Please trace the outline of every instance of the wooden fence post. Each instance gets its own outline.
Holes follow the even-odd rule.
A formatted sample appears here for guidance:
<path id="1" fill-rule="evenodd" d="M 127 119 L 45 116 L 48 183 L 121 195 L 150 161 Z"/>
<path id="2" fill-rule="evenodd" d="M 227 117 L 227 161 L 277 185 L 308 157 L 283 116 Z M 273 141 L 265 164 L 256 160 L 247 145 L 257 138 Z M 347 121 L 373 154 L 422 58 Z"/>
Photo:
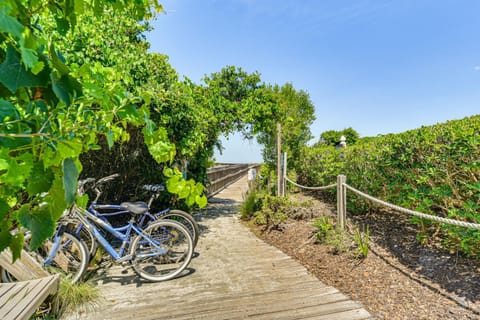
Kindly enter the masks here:
<path id="1" fill-rule="evenodd" d="M 344 230 L 346 221 L 346 189 L 344 185 L 346 182 L 346 176 L 344 175 L 339 175 L 337 178 L 337 226 L 340 230 Z"/>
<path id="2" fill-rule="evenodd" d="M 277 186 L 276 195 L 279 197 L 283 196 L 282 195 L 281 191 L 282 185 L 282 181 L 281 156 L 281 124 L 277 123 L 277 174 Z"/>
<path id="3" fill-rule="evenodd" d="M 282 197 L 285 197 L 286 195 L 286 185 L 287 167 L 287 152 L 283 152 L 282 163 Z"/>

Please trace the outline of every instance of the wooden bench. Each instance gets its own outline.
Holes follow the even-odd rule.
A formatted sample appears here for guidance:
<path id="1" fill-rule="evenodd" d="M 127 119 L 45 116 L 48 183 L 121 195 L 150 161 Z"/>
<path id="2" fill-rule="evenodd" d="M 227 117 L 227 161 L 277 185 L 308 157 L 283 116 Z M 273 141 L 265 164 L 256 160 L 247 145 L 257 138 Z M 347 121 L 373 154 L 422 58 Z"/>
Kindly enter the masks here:
<path id="1" fill-rule="evenodd" d="M 57 292 L 59 287 L 60 277 L 58 274 L 52 275 L 45 271 L 39 263 L 25 251 L 22 251 L 21 258 L 12 264 L 12 257 L 10 251 L 7 249 L 0 253 L 0 266 L 16 278 L 20 282 L 8 283 L 0 283 L 0 319 L 6 320 L 15 319 L 21 320 L 25 319 L 29 319 L 48 296 Z"/>
<path id="2" fill-rule="evenodd" d="M 26 320 L 30 318 L 49 295 L 54 294 L 58 291 L 60 276 L 61 275 L 57 274 L 33 280 L 10 283 L 0 283 L 0 319 L 7 320 Z"/>

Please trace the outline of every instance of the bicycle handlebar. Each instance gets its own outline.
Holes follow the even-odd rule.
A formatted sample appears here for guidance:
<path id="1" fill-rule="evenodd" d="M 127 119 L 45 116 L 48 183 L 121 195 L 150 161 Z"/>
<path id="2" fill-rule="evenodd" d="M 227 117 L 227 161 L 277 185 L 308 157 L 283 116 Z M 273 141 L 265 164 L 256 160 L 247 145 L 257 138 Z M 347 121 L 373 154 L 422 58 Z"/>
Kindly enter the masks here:
<path id="1" fill-rule="evenodd" d="M 94 190 L 97 195 L 97 200 L 100 195 L 101 195 L 101 191 L 99 188 L 100 185 L 115 179 L 115 178 L 120 177 L 120 174 L 116 173 L 111 175 L 101 178 L 97 180 L 94 178 L 88 178 L 81 180 L 78 181 L 78 186 L 77 190 L 79 194 L 83 195 L 87 189 L 94 189 Z M 85 188 L 85 186 L 90 183 L 93 185 L 88 188 Z"/>
<path id="2" fill-rule="evenodd" d="M 102 178 L 97 181 L 96 184 L 97 185 L 98 185 L 108 182 L 117 178 L 120 177 L 120 174 L 116 173 L 111 175 L 110 175 Z"/>

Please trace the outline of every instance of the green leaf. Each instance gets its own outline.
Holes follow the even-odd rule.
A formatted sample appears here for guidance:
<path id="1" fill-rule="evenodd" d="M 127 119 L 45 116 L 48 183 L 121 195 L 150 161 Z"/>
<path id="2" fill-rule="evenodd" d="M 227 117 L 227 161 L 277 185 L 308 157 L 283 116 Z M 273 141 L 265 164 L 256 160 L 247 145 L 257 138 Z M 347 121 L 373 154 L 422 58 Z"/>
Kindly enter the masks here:
<path id="1" fill-rule="evenodd" d="M 204 192 L 205 188 L 199 181 L 197 184 L 196 182 L 195 189 L 195 193 L 200 195 L 201 194 Z"/>
<path id="2" fill-rule="evenodd" d="M 88 203 L 89 198 L 88 194 L 80 195 L 77 194 L 76 199 L 76 205 L 80 206 L 81 207 L 86 208 L 86 207 Z"/>
<path id="3" fill-rule="evenodd" d="M 0 221 L 0 252 L 7 248 L 10 244 L 11 242 L 12 236 L 10 232 L 10 225 L 9 221 L 2 221 L 4 220 Z"/>
<path id="4" fill-rule="evenodd" d="M 45 200 L 49 203 L 50 214 L 53 220 L 57 221 L 67 207 L 67 204 L 65 200 L 65 193 L 63 185 L 63 178 L 60 174 L 56 174 L 53 182 L 51 187 Z"/>
<path id="5" fill-rule="evenodd" d="M 56 18 L 57 26 L 57 30 L 62 36 L 66 36 L 67 33 L 70 27 L 70 25 L 67 19 L 58 17 Z"/>
<path id="6" fill-rule="evenodd" d="M 1 221 L 5 218 L 7 214 L 10 209 L 10 207 L 7 202 L 6 202 L 2 199 L 0 199 L 0 221 Z"/>
<path id="7" fill-rule="evenodd" d="M 58 98 L 69 106 L 71 103 L 71 99 L 68 84 L 63 77 L 63 76 L 59 79 L 57 80 L 53 73 L 51 73 L 50 78 L 51 78 L 52 86 L 53 91 Z"/>
<path id="8" fill-rule="evenodd" d="M 69 141 L 60 141 L 60 142 L 57 147 L 58 147 L 58 152 L 61 152 L 64 157 L 66 158 L 70 157 L 71 158 L 77 158 L 80 154 L 82 151 L 83 145 L 82 141 L 78 140 L 71 140 Z"/>
<path id="9" fill-rule="evenodd" d="M 8 118 L 8 120 L 16 120 L 20 118 L 20 116 L 18 112 L 14 106 L 9 102 L 5 100 L 1 99 L 0 100 L 0 123 L 7 121 L 6 118 Z"/>
<path id="10" fill-rule="evenodd" d="M 180 180 L 181 178 L 177 176 L 173 176 L 167 180 L 166 184 L 167 190 L 171 193 L 177 194 L 179 192 L 180 184 Z"/>
<path id="11" fill-rule="evenodd" d="M 23 183 L 29 175 L 31 170 L 33 166 L 33 155 L 29 153 L 25 153 L 17 157 L 12 157 L 8 159 L 3 159 L 8 162 L 8 167 L 7 171 L 0 175 L 0 181 L 10 185 L 18 187 L 23 186 Z M 4 167 L 6 166 L 4 161 L 2 161 L 2 166 Z"/>
<path id="12" fill-rule="evenodd" d="M 168 178 L 172 177 L 174 174 L 174 172 L 172 168 L 164 167 L 163 171 L 163 175 Z"/>
<path id="13" fill-rule="evenodd" d="M 22 38 L 22 33 L 24 29 L 24 26 L 13 17 L 9 15 L 8 14 L 8 7 L 4 6 L 0 7 L 0 32 L 10 33 L 18 38 Z"/>
<path id="14" fill-rule="evenodd" d="M 106 134 L 107 143 L 110 150 L 113 147 L 114 141 L 113 133 L 110 129 Z"/>
<path id="15" fill-rule="evenodd" d="M 56 51 L 53 43 L 51 43 L 49 47 L 49 51 L 50 57 L 52 64 L 54 67 L 62 76 L 68 74 L 70 71 L 68 67 L 60 60 Z"/>
<path id="16" fill-rule="evenodd" d="M 13 262 L 20 258 L 22 249 L 24 245 L 24 237 L 23 233 L 16 233 L 12 238 L 10 244 L 10 249 L 12 253 L 12 258 Z"/>
<path id="17" fill-rule="evenodd" d="M 2 77 L 0 77 L 0 82 L 12 93 L 16 92 L 18 88 L 25 87 L 45 87 L 48 81 L 48 76 L 45 70 L 36 75 L 29 71 L 25 69 L 24 65 L 21 63 L 19 55 L 15 48 L 11 46 L 7 46 L 7 53 L 5 61 L 0 66 L 0 74 L 2 74 Z"/>
<path id="18" fill-rule="evenodd" d="M 150 153 L 156 162 L 160 163 L 169 162 L 173 160 L 174 157 L 176 152 L 175 149 L 175 145 L 174 145 L 169 142 L 163 141 L 159 141 L 155 143 L 147 146 L 150 152 Z"/>
<path id="19" fill-rule="evenodd" d="M 35 63 L 31 70 L 31 72 L 35 75 L 36 75 L 41 71 L 42 71 L 45 65 L 43 61 L 37 61 L 39 62 Z"/>
<path id="20" fill-rule="evenodd" d="M 68 158 L 63 161 L 63 185 L 65 193 L 65 200 L 67 205 L 71 205 L 74 202 L 77 189 L 77 184 L 79 173 L 74 160 L 72 158 Z"/>
<path id="21" fill-rule="evenodd" d="M 31 69 L 39 62 L 35 50 L 21 46 L 20 49 L 22 60 L 27 69 Z M 36 72 L 32 71 L 33 76 L 34 75 L 38 74 L 40 70 L 42 69 L 38 70 L 38 66 L 35 70 Z"/>
<path id="22" fill-rule="evenodd" d="M 35 196 L 33 195 L 39 194 L 43 192 L 48 192 L 52 184 L 53 180 L 53 173 L 48 167 L 45 171 L 44 166 L 42 161 L 35 163 L 33 167 L 30 175 L 27 181 L 27 187 L 26 189 L 30 196 Z"/>
<path id="23" fill-rule="evenodd" d="M 200 208 L 201 208 L 205 207 L 208 203 L 208 201 L 207 197 L 203 195 L 199 196 L 197 194 L 195 201 Z"/>
<path id="24" fill-rule="evenodd" d="M 30 209 L 28 205 L 25 205 L 20 208 L 18 216 L 19 222 L 25 227 L 30 230 L 31 230 L 32 236 L 30 240 L 30 250 L 35 250 L 40 246 L 42 242 L 53 235 L 55 228 L 55 224 L 52 218 L 48 209 L 48 205 L 44 204 L 44 205 Z"/>
<path id="25" fill-rule="evenodd" d="M 84 0 L 75 0 L 74 3 L 74 8 L 75 12 L 79 15 L 84 13 Z"/>
<path id="26" fill-rule="evenodd" d="M 77 80 L 66 74 L 61 76 L 58 80 L 53 73 L 51 73 L 50 78 L 52 82 L 52 88 L 55 94 L 58 98 L 64 102 L 69 106 L 71 103 L 71 97 L 77 97 L 82 95 L 82 86 Z"/>

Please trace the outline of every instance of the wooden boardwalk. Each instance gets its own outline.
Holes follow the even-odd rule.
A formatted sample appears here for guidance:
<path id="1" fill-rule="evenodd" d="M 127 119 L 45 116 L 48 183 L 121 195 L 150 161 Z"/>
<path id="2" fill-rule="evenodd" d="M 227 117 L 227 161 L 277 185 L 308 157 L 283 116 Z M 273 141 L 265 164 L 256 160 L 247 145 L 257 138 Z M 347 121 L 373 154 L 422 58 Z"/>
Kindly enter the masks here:
<path id="1" fill-rule="evenodd" d="M 196 249 L 196 256 L 192 261 L 185 276 L 166 282 L 156 283 L 143 282 L 130 268 L 112 267 L 97 282 L 105 299 L 96 307 L 87 308 L 69 316 L 69 319 L 263 319 L 374 319 L 371 315 L 357 303 L 335 289 L 322 283 L 297 262 L 277 249 L 260 240 L 238 221 L 239 203 L 246 188 L 246 178 L 243 178 L 216 196 L 202 213 L 197 215 L 202 233 Z"/>

